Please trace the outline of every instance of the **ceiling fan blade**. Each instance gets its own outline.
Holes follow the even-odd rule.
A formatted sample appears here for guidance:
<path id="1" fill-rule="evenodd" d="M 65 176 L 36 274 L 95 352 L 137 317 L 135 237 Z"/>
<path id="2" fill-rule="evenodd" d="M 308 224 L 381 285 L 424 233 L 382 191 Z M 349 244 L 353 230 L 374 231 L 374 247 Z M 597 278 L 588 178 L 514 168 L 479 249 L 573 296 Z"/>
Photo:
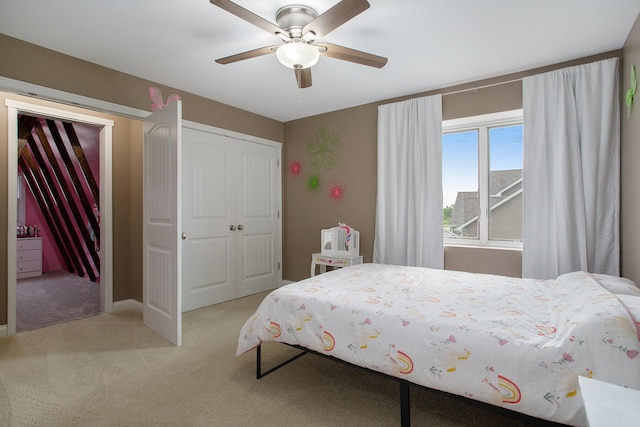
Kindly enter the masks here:
<path id="1" fill-rule="evenodd" d="M 226 57 L 218 59 L 215 61 L 220 64 L 227 64 L 243 60 L 274 53 L 278 46 L 267 46 Z"/>
<path id="2" fill-rule="evenodd" d="M 230 13 L 248 22 L 273 35 L 286 34 L 284 30 L 271 22 L 232 2 L 228 0 L 209 0 L 213 5 L 217 6 Z"/>
<path id="3" fill-rule="evenodd" d="M 311 68 L 304 68 L 302 69 L 294 69 L 297 82 L 299 88 L 306 88 L 312 86 Z"/>
<path id="4" fill-rule="evenodd" d="M 303 28 L 302 34 L 312 31 L 316 36 L 316 38 L 321 38 L 370 7 L 370 5 L 367 0 L 343 0 L 319 16 Z"/>
<path id="5" fill-rule="evenodd" d="M 388 59 L 380 56 L 333 44 L 327 43 L 320 43 L 315 45 L 316 46 L 327 49 L 320 49 L 319 51 L 321 55 L 332 58 L 348 61 L 377 68 L 382 68 L 387 63 Z"/>

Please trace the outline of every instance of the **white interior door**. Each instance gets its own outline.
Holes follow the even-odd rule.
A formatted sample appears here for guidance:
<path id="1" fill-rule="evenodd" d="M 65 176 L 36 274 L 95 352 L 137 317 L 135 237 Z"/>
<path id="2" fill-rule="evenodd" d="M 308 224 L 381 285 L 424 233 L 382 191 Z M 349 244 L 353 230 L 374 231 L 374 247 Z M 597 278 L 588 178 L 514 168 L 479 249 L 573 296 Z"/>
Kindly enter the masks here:
<path id="1" fill-rule="evenodd" d="M 143 236 L 143 316 L 145 324 L 175 345 L 181 345 L 182 332 L 181 285 L 181 246 L 180 242 L 181 212 L 181 147 L 182 119 L 181 102 L 177 101 L 148 116 L 144 121 L 144 188 L 143 219 L 144 223 Z"/>
<path id="2" fill-rule="evenodd" d="M 236 246 L 237 296 L 240 297 L 276 288 L 281 274 L 279 269 L 280 257 L 280 221 L 279 217 L 280 201 L 280 151 L 277 147 L 240 141 L 236 146 L 237 151 L 236 160 L 236 221 L 237 225 L 236 238 Z"/>
<path id="3" fill-rule="evenodd" d="M 236 298 L 235 257 L 235 233 L 231 229 L 235 222 L 234 169 L 234 147 L 230 138 L 205 131 L 183 128 L 183 230 L 184 234 L 183 247 L 183 311 L 188 311 Z"/>

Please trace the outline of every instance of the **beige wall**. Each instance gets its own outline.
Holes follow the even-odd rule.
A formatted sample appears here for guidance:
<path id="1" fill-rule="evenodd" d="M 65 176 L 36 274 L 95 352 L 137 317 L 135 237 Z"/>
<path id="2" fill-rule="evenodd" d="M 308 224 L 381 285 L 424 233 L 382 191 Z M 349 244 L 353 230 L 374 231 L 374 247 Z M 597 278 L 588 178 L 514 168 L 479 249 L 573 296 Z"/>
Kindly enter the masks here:
<path id="1" fill-rule="evenodd" d="M 621 55 L 620 50 L 547 67 L 444 89 L 352 108 L 288 122 L 284 126 L 284 165 L 296 159 L 308 166 L 309 155 L 304 151 L 307 138 L 313 137 L 318 127 L 327 127 L 339 136 L 342 144 L 338 152 L 338 163 L 333 169 L 320 171 L 326 183 L 336 181 L 346 186 L 345 201 L 339 205 L 330 204 L 325 194 L 315 194 L 306 190 L 304 184 L 305 170 L 302 177 L 292 178 L 285 173 L 284 180 L 285 219 L 284 224 L 284 265 L 283 278 L 290 280 L 299 280 L 309 276 L 310 255 L 320 250 L 320 230 L 344 222 L 361 232 L 361 252 L 366 263 L 372 261 L 375 220 L 376 172 L 377 105 L 399 101 L 414 97 L 443 93 L 443 120 L 522 108 L 522 77 L 559 68 Z M 447 247 L 445 251 L 445 269 L 498 274 L 521 277 L 521 252 L 510 250 Z M 501 82 L 507 83 L 476 90 L 462 91 Z"/>
<path id="2" fill-rule="evenodd" d="M 623 101 L 621 131 L 622 138 L 621 151 L 621 259 L 622 275 L 640 283 L 640 170 L 639 164 L 640 160 L 640 92 L 637 92 L 635 101 L 636 105 L 632 106 L 631 115 L 627 118 L 627 108 Z M 624 46 L 622 66 L 623 75 L 621 83 L 622 99 L 630 84 L 630 69 L 632 65 L 636 66 L 638 72 L 640 72 L 640 21 L 637 19 Z"/>

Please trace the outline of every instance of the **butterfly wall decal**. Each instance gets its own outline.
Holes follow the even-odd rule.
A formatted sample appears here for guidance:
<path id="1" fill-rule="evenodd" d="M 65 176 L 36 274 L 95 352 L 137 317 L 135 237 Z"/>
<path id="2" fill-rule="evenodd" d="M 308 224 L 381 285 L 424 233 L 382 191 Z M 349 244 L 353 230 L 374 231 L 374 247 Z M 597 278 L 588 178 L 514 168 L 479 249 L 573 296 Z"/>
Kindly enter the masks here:
<path id="1" fill-rule="evenodd" d="M 171 94 L 167 97 L 167 101 L 163 103 L 163 98 L 160 90 L 156 87 L 151 86 L 149 89 L 149 95 L 152 102 L 150 108 L 152 112 L 158 111 L 171 103 L 181 100 L 180 96 L 176 94 Z"/>

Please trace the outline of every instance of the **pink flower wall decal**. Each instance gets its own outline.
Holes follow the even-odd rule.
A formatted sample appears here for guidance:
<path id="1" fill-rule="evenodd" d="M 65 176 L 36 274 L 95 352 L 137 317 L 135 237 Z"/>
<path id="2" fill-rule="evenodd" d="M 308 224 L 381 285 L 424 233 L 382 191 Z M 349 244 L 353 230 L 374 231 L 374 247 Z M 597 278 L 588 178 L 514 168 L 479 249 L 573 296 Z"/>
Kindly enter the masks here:
<path id="1" fill-rule="evenodd" d="M 298 160 L 293 160 L 289 162 L 288 167 L 288 171 L 289 175 L 293 178 L 299 177 L 302 171 L 302 165 L 300 161 Z"/>
<path id="2" fill-rule="evenodd" d="M 345 194 L 345 189 L 343 185 L 339 184 L 334 184 L 330 185 L 328 190 L 328 194 L 330 201 L 337 204 L 342 202 L 343 199 Z"/>

